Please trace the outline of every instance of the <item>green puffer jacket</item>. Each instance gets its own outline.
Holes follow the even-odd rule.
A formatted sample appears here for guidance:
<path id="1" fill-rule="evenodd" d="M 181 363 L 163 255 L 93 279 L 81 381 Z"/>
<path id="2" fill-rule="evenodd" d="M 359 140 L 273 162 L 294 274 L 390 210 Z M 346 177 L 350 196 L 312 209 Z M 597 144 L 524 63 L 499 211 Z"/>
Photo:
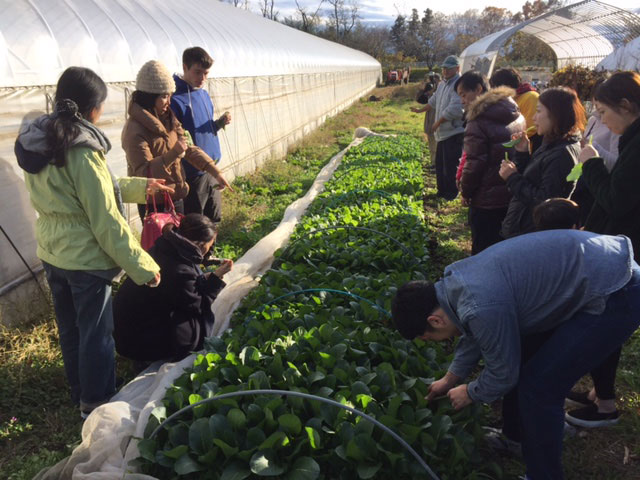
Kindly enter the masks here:
<path id="1" fill-rule="evenodd" d="M 117 181 L 112 175 L 107 165 L 105 155 L 111 147 L 109 140 L 99 128 L 83 119 L 73 122 L 79 131 L 67 151 L 65 165 L 60 167 L 51 164 L 52 154 L 47 141 L 47 127 L 54 116 L 44 115 L 31 122 L 25 122 L 16 141 L 15 150 L 18 163 L 25 172 L 25 183 L 30 195 L 31 201 L 38 214 L 36 224 L 37 254 L 40 259 L 56 267 L 67 270 L 107 271 L 122 267 L 136 284 L 143 284 L 151 281 L 160 269 L 153 259 L 143 250 L 122 214 L 122 201 L 144 204 L 147 178 L 124 178 Z"/>
<path id="2" fill-rule="evenodd" d="M 138 284 L 143 284 L 152 280 L 160 270 L 156 263 L 142 248 L 132 233 L 128 224 L 118 210 L 112 181 L 103 153 L 84 147 L 78 147 L 68 150 L 66 166 L 60 168 L 49 165 L 36 174 L 25 173 L 25 181 L 33 205 L 39 216 L 36 223 L 36 234 L 38 243 L 37 254 L 40 259 L 56 267 L 69 270 L 108 270 L 119 266 Z M 144 203 L 147 178 L 134 178 L 118 179 L 124 201 L 131 203 Z"/>

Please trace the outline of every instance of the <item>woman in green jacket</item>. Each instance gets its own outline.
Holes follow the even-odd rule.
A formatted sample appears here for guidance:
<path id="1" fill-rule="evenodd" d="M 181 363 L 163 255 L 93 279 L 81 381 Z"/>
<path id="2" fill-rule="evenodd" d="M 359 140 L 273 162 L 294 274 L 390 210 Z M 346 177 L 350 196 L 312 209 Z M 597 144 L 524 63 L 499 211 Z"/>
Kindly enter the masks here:
<path id="1" fill-rule="evenodd" d="M 42 261 L 52 293 L 66 375 L 70 384 L 72 400 L 79 404 L 83 418 L 115 393 L 115 366 L 111 293 L 111 281 L 123 268 L 135 283 L 156 286 L 160 280 L 159 267 L 143 249 L 133 235 L 123 215 L 122 201 L 135 202 L 144 201 L 145 194 L 167 189 L 160 180 L 141 178 L 127 178 L 116 181 L 108 168 L 105 156 L 111 145 L 102 131 L 95 126 L 102 112 L 107 93 L 106 85 L 98 75 L 86 68 L 70 67 L 61 76 L 57 85 L 54 114 L 42 116 L 22 128 L 15 146 L 18 163 L 25 171 L 25 183 L 38 216 L 36 224 L 37 254 Z"/>
<path id="2" fill-rule="evenodd" d="M 597 88 L 594 96 L 596 108 L 602 122 L 615 134 L 621 135 L 618 146 L 618 158 L 610 172 L 594 146 L 586 145 L 579 154 L 579 162 L 583 163 L 582 181 L 595 200 L 585 224 L 585 230 L 606 234 L 623 234 L 630 238 L 633 246 L 635 260 L 640 261 L 640 74 L 628 71 L 614 74 Z M 589 392 L 571 392 L 568 398 L 582 407 L 567 412 L 566 421 L 576 425 L 586 427 L 607 426 L 618 422 L 619 416 L 615 402 L 615 377 L 621 350 L 617 349 L 602 365 L 590 373 L 595 387 Z"/>

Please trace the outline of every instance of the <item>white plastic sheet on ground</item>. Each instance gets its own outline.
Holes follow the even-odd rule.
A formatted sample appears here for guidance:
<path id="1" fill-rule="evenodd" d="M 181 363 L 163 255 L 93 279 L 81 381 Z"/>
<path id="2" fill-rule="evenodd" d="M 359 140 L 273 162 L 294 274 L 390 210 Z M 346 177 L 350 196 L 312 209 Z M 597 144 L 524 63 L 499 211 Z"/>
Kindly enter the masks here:
<path id="1" fill-rule="evenodd" d="M 178 363 L 154 364 L 115 395 L 110 402 L 96 409 L 85 421 L 82 431 L 82 442 L 71 455 L 52 467 L 39 473 L 34 480 L 142 480 L 155 480 L 155 477 L 132 472 L 127 463 L 138 457 L 139 453 L 135 439 L 142 437 L 152 410 L 161 404 L 167 388 L 193 363 L 196 354 L 192 354 Z M 212 306 L 216 319 L 214 335 L 221 335 L 228 327 L 232 313 L 249 291 L 258 285 L 258 277 L 269 269 L 273 261 L 276 250 L 285 246 L 298 223 L 311 203 L 324 190 L 324 185 L 332 176 L 348 149 L 361 143 L 367 136 L 376 135 L 365 128 L 358 128 L 355 133 L 355 139 L 349 146 L 331 159 L 320 172 L 305 195 L 291 204 L 286 210 L 282 220 L 274 230 L 262 239 L 234 264 L 233 270 L 225 276 L 226 286 Z"/>

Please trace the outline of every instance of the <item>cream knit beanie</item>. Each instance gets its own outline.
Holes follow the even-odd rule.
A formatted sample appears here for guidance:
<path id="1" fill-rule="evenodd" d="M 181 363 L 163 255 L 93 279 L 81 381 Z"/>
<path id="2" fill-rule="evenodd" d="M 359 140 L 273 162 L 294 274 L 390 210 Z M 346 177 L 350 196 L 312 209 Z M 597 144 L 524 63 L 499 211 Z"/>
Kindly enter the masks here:
<path id="1" fill-rule="evenodd" d="M 175 90 L 175 82 L 169 70 L 160 62 L 156 60 L 150 60 L 142 66 L 137 75 L 136 82 L 136 90 L 147 93 L 158 94 L 172 94 Z"/>

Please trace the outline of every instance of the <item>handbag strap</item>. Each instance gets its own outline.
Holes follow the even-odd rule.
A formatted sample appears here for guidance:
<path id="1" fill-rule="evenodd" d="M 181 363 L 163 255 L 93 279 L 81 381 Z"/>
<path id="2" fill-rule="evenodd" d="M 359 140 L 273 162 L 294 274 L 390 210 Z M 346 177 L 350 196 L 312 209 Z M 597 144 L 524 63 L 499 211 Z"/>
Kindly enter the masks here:
<path id="1" fill-rule="evenodd" d="M 153 213 L 157 214 L 158 213 L 155 195 L 154 195 L 147 193 L 146 204 L 147 206 L 151 203 L 153 204 Z M 147 169 L 147 179 L 151 178 L 151 166 L 152 165 L 148 164 Z M 145 215 L 146 218 L 151 212 L 147 211 Z M 148 202 L 150 197 L 152 202 Z"/>
<path id="2" fill-rule="evenodd" d="M 167 206 L 169 206 L 169 213 L 172 213 L 175 217 L 176 213 L 174 204 L 168 192 L 164 191 L 164 199 L 165 211 L 167 211 Z M 154 209 L 153 212 L 157 214 L 158 213 L 155 195 L 147 194 L 147 206 L 149 203 L 149 197 L 151 197 Z M 151 166 L 150 163 L 147 167 L 147 178 L 151 178 Z"/>
<path id="3" fill-rule="evenodd" d="M 158 212 L 155 196 L 156 195 L 148 194 L 147 195 L 147 200 L 146 204 L 148 205 L 152 204 L 153 206 L 153 212 L 149 212 L 149 210 L 145 216 L 150 215 L 148 214 L 153 213 L 157 214 Z M 151 202 L 148 200 L 151 199 Z"/>
<path id="4" fill-rule="evenodd" d="M 171 213 L 175 216 L 176 212 L 174 204 L 169 193 L 165 191 L 164 193 L 165 211 L 167 211 L 167 204 L 170 208 L 169 213 Z"/>

